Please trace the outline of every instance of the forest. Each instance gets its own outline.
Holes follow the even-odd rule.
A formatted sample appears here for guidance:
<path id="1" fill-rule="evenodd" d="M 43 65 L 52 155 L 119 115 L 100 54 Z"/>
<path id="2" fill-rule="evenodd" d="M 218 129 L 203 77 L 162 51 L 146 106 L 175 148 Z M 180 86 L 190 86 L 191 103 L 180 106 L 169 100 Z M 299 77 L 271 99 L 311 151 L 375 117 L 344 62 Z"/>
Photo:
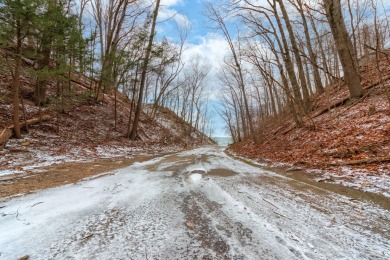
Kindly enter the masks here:
<path id="1" fill-rule="evenodd" d="M 0 143 L 3 148 L 11 137 L 22 138 L 22 132 L 28 132 L 29 126 L 47 128 L 56 135 L 64 137 L 61 142 L 74 138 L 79 143 L 100 143 L 113 139 L 132 147 L 135 141 L 169 144 L 199 144 L 199 140 L 193 133 L 205 133 L 200 142 L 212 143 L 216 115 L 223 119 L 227 133 L 235 143 L 229 150 L 255 159 L 286 163 L 300 167 L 308 165 L 316 169 L 332 169 L 338 166 L 356 166 L 367 172 L 378 171 L 386 175 L 389 169 L 389 124 L 390 90 L 388 85 L 390 53 L 387 49 L 389 45 L 390 29 L 387 4 L 381 0 L 349 1 L 328 0 L 324 1 L 278 0 L 256 1 L 223 1 L 216 3 L 204 3 L 203 15 L 207 18 L 209 28 L 224 41 L 226 51 L 217 68 L 212 67 L 213 62 L 198 54 L 186 54 L 190 47 L 191 23 L 187 19 L 175 20 L 179 13 L 167 15 L 164 3 L 135 0 L 121 0 L 109 1 L 97 0 L 67 1 L 21 0 L 0 2 L 1 13 L 2 129 Z M 179 134 L 172 133 L 172 125 L 160 116 L 167 113 L 189 129 Z M 175 38 L 157 35 L 157 27 L 174 20 Z M 151 125 L 155 122 L 165 129 L 165 135 Z M 94 127 L 93 114 L 101 127 Z M 69 148 L 60 146 L 58 154 Z M 159 11 L 165 20 L 159 20 Z M 192 141 L 183 141 L 186 136 Z"/>
<path id="2" fill-rule="evenodd" d="M 220 78 L 227 91 L 221 96 L 226 108 L 221 112 L 228 123 L 230 133 L 236 142 L 251 136 L 256 139 L 262 124 L 268 117 L 276 117 L 284 113 L 289 113 L 298 128 L 306 124 L 316 124 L 306 118 L 318 106 L 316 97 L 323 95 L 327 87 L 347 85 L 348 95 L 340 103 L 329 101 L 329 110 L 350 100 L 362 98 L 373 85 L 381 85 L 384 100 L 390 105 L 390 92 L 385 83 L 388 79 L 387 66 L 389 58 L 388 48 L 389 44 L 389 25 L 388 8 L 383 1 L 305 1 L 295 0 L 285 1 L 270 0 L 263 6 L 256 1 L 235 1 L 221 10 L 210 5 L 208 7 L 210 18 L 215 22 L 215 26 L 221 31 L 229 44 L 231 55 L 225 59 Z M 375 69 L 375 78 L 370 79 L 373 83 L 367 85 L 362 69 L 369 65 Z M 244 29 L 235 31 L 235 38 L 229 30 L 233 19 L 242 23 Z M 333 93 L 328 93 L 330 99 Z"/>
<path id="3" fill-rule="evenodd" d="M 3 75 L 12 76 L 13 132 L 16 138 L 21 138 L 21 126 L 27 126 L 26 109 L 24 105 L 20 109 L 20 104 L 24 97 L 32 100 L 35 106 L 39 107 L 39 120 L 42 121 L 42 108 L 49 108 L 57 114 L 57 133 L 60 127 L 61 114 L 70 109 L 76 95 L 73 85 L 80 85 L 87 89 L 79 99 L 89 99 L 98 102 L 104 101 L 105 95 L 114 95 L 114 106 L 112 118 L 115 130 L 119 119 L 117 108 L 118 95 L 123 95 L 132 102 L 127 117 L 128 125 L 125 135 L 132 140 L 137 139 L 137 131 L 143 102 L 153 105 L 148 113 L 151 119 L 155 118 L 157 107 L 168 107 L 196 129 L 206 132 L 207 97 L 205 98 L 205 79 L 210 69 L 200 57 L 194 57 L 189 64 L 183 64 L 182 55 L 189 30 L 189 25 L 177 26 L 178 42 L 172 43 L 165 38 L 154 41 L 156 23 L 159 7 L 159 2 L 154 5 L 145 1 L 32 1 L 2 1 L 0 10 L 2 31 L 1 38 Z M 23 92 L 22 79 L 26 80 L 33 89 Z M 2 136 L 10 135 L 9 131 Z"/>

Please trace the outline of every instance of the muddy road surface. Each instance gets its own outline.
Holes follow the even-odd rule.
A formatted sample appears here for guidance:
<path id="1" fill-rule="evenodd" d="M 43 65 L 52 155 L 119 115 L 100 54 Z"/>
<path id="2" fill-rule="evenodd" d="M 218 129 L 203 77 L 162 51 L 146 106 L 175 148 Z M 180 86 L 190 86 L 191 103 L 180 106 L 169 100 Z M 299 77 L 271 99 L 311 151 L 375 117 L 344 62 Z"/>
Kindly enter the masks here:
<path id="1" fill-rule="evenodd" d="M 387 198 L 380 205 L 372 201 L 361 200 L 324 189 L 265 170 L 227 156 L 220 147 L 206 147 L 148 160 L 97 178 L 92 178 L 73 184 L 45 190 L 0 204 L 0 259 L 16 259 L 27 256 L 31 259 L 390 259 L 390 213 Z"/>

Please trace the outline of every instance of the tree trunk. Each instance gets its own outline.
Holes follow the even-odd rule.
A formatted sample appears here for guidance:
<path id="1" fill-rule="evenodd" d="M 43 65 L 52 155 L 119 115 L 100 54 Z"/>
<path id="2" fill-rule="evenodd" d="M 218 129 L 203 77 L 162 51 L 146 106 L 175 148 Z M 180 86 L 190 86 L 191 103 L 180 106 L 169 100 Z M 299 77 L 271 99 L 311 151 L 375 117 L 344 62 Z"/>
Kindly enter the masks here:
<path id="1" fill-rule="evenodd" d="M 7 127 L 0 133 L 0 149 L 4 148 L 10 137 L 11 138 L 14 134 L 16 135 L 15 121 L 14 120 L 14 125 Z M 27 120 L 25 120 L 21 125 L 20 122 L 17 122 L 18 127 L 20 132 L 20 128 L 26 128 L 30 125 L 36 124 L 41 122 L 42 121 L 46 121 L 51 119 L 51 116 L 49 115 L 43 115 L 42 118 L 35 118 Z"/>
<path id="2" fill-rule="evenodd" d="M 302 96 L 299 87 L 298 81 L 295 74 L 294 65 L 289 51 L 288 44 L 283 28 L 281 21 L 277 12 L 276 6 L 274 3 L 273 7 L 275 15 L 275 18 L 278 26 L 282 41 L 283 45 L 283 58 L 285 65 L 292 87 L 295 103 L 300 106 L 303 105 Z"/>
<path id="3" fill-rule="evenodd" d="M 355 58 L 355 62 L 358 66 L 357 51 L 357 42 L 355 28 L 354 23 L 354 19 L 352 11 L 351 2 L 351 0 L 347 0 L 348 5 L 348 9 L 350 16 L 350 22 L 352 33 L 353 45 L 352 45 L 354 53 L 355 53 L 354 58 Z"/>
<path id="4" fill-rule="evenodd" d="M 307 59 L 306 58 L 304 64 L 306 72 L 306 76 L 308 88 L 310 95 L 313 95 L 314 94 L 312 88 L 311 80 L 310 76 L 310 72 L 308 64 L 309 64 L 309 60 Z"/>
<path id="5" fill-rule="evenodd" d="M 308 14 L 311 16 L 309 16 L 312 28 L 315 34 L 317 41 L 319 49 L 321 55 L 323 70 L 325 75 L 326 83 L 327 85 L 331 83 L 331 77 L 329 68 L 325 52 L 323 47 L 322 40 L 319 34 L 317 28 L 316 30 L 316 25 L 313 18 L 311 14 Z"/>
<path id="6" fill-rule="evenodd" d="M 306 39 L 307 49 L 309 53 L 310 61 L 312 65 L 313 74 L 315 86 L 316 90 L 318 94 L 322 94 L 324 90 L 319 72 L 318 67 L 317 56 L 314 52 L 312 47 L 311 38 L 310 40 L 309 30 L 307 22 L 302 5 L 302 0 L 298 0 L 298 4 L 300 13 L 301 15 L 302 21 L 304 28 L 305 37 Z"/>
<path id="7" fill-rule="evenodd" d="M 281 9 L 290 38 L 292 49 L 298 69 L 299 78 L 300 78 L 301 87 L 303 95 L 304 107 L 306 111 L 310 109 L 311 105 L 311 102 L 309 93 L 306 81 L 305 74 L 297 43 L 295 37 L 288 14 L 284 6 L 283 1 L 279 0 L 278 1 L 279 5 Z"/>
<path id="8" fill-rule="evenodd" d="M 271 46 L 272 51 L 275 53 L 275 56 L 277 64 L 278 69 L 281 76 L 282 82 L 282 86 L 281 86 L 286 95 L 287 105 L 293 115 L 294 121 L 297 127 L 301 127 L 302 123 L 299 116 L 297 111 L 294 105 L 293 97 L 293 93 L 295 98 L 294 88 L 293 86 L 293 91 L 291 91 L 288 82 L 288 80 L 284 71 L 284 68 L 278 53 L 276 50 L 275 45 L 271 39 L 267 36 L 265 37 L 269 39 L 270 40 L 268 40 Z M 281 41 L 280 40 L 277 34 L 275 33 L 275 38 L 279 48 L 280 49 L 282 53 L 285 52 Z M 301 101 L 295 100 L 295 104 L 300 104 Z M 275 29 L 272 25 L 273 30 L 275 31 Z M 286 59 L 284 59 L 286 66 Z"/>
<path id="9" fill-rule="evenodd" d="M 0 150 L 4 149 L 7 142 L 8 142 L 9 138 L 11 138 L 13 134 L 13 133 L 12 129 L 8 128 L 5 128 L 0 134 Z"/>
<path id="10" fill-rule="evenodd" d="M 22 38 L 20 25 L 18 20 L 17 25 L 17 35 L 16 60 L 14 73 L 13 78 L 14 83 L 13 92 L 13 114 L 14 130 L 16 138 L 20 139 L 22 137 L 21 135 L 19 118 L 20 110 L 19 106 L 20 100 L 20 75 L 22 55 L 22 50 L 21 52 L 22 44 Z"/>
<path id="11" fill-rule="evenodd" d="M 42 58 L 38 62 L 38 70 L 42 70 L 46 68 L 48 69 L 50 65 L 51 46 L 52 42 L 51 32 L 49 31 L 53 28 L 45 28 L 42 37 L 42 48 L 41 52 Z M 39 78 L 36 85 L 35 84 L 35 89 L 33 95 L 33 100 L 36 105 L 41 105 L 46 103 L 46 99 L 47 81 L 46 79 Z M 49 0 L 48 7 L 45 16 L 46 16 L 56 8 L 57 4 L 57 0 Z"/>
<path id="12" fill-rule="evenodd" d="M 352 42 L 349 36 L 342 13 L 341 5 L 340 0 L 323 0 L 324 5 L 327 17 L 336 46 L 340 59 L 341 64 L 343 68 L 345 81 L 348 86 L 351 98 L 357 98 L 363 96 L 363 90 L 361 85 L 360 78 L 358 71 L 358 66 L 356 63 L 356 54 L 353 48 Z"/>
<path id="13" fill-rule="evenodd" d="M 154 37 L 157 18 L 160 4 L 160 0 L 156 0 L 156 6 L 154 12 L 152 25 L 151 32 L 149 38 L 149 42 L 146 51 L 145 56 L 142 73 L 141 76 L 141 81 L 139 93 L 137 106 L 134 121 L 132 130 L 130 136 L 131 139 L 134 140 L 136 139 L 138 126 L 142 108 L 143 94 L 145 86 L 147 70 L 153 42 Z"/>

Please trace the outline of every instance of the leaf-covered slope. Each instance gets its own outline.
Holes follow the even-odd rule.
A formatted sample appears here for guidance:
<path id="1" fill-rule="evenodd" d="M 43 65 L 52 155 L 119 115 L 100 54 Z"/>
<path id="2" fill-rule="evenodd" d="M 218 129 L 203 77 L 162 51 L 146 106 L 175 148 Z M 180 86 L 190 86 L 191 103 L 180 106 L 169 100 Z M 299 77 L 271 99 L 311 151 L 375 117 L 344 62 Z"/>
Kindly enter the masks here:
<path id="1" fill-rule="evenodd" d="M 250 139 L 233 145 L 229 148 L 236 153 L 257 160 L 282 163 L 313 169 L 321 169 L 328 174 L 327 180 L 344 180 L 355 186 L 365 186 L 369 189 L 373 189 L 386 192 L 390 192 L 390 110 L 387 95 L 390 90 L 390 65 L 387 59 L 383 58 L 380 62 L 381 76 L 378 72 L 375 61 L 361 67 L 362 84 L 365 90 L 365 95 L 359 100 L 348 100 L 348 89 L 344 83 L 338 83 L 327 87 L 325 93 L 318 97 L 313 97 L 314 109 L 304 119 L 304 127 L 296 128 L 289 114 L 278 118 L 271 118 L 263 125 L 259 134 L 261 140 L 256 144 Z"/>
<path id="2" fill-rule="evenodd" d="M 131 141 L 127 137 L 131 101 L 126 96 L 118 92 L 113 92 L 104 95 L 102 102 L 94 102 L 87 79 L 79 75 L 72 75 L 71 88 L 64 91 L 63 101 L 57 97 L 57 87 L 53 81 L 48 89 L 48 104 L 41 108 L 41 114 L 47 120 L 29 126 L 28 134 L 24 128 L 24 136 L 22 140 L 10 139 L 4 150 L 0 150 L 0 164 L 2 171 L 21 172 L 33 164 L 37 166 L 76 160 L 90 160 L 94 158 L 117 157 L 123 156 L 128 157 L 144 154 L 153 154 L 202 145 L 213 144 L 212 140 L 196 130 L 191 131 L 191 127 L 170 110 L 160 108 L 154 118 L 149 117 L 150 108 L 146 104 L 141 115 L 137 141 Z M 5 68 L 0 74 L 0 133 L 7 127 L 12 126 L 12 77 Z M 40 109 L 32 101 L 32 95 L 34 88 L 34 80 L 29 77 L 27 71 L 30 65 L 26 62 L 22 80 L 21 96 L 24 103 L 20 105 L 21 110 L 25 111 L 26 119 L 39 119 Z M 25 122 L 24 113 L 20 114 L 20 122 Z M 116 123 L 115 127 L 115 102 L 117 108 Z M 22 146 L 26 141 L 28 145 Z M 132 116 L 134 119 L 134 110 Z"/>

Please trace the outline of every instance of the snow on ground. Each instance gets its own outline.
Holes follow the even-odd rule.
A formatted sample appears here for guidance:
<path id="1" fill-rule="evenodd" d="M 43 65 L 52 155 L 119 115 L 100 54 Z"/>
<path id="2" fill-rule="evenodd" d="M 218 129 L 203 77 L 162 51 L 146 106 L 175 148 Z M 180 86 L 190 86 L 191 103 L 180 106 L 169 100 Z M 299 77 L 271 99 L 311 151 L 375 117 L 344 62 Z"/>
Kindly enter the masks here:
<path id="1" fill-rule="evenodd" d="M 197 173 L 195 174 L 191 174 L 190 177 L 191 181 L 196 184 L 200 182 L 202 179 L 202 175 Z"/>
<path id="2" fill-rule="evenodd" d="M 0 206 L 0 259 L 15 259 L 27 255 L 32 259 L 226 259 L 333 259 L 388 259 L 390 255 L 389 236 L 390 226 L 389 211 L 371 202 L 355 200 L 269 172 L 228 157 L 220 148 L 208 147 L 157 158 L 116 171 L 114 175 L 107 176 L 57 188 L 46 190 L 7 202 Z M 205 175 L 212 169 L 223 169 L 237 172 L 235 176 L 227 178 Z"/>
<path id="3" fill-rule="evenodd" d="M 382 170 L 379 168 L 376 175 L 374 175 L 370 172 L 363 169 L 353 169 L 352 167 L 345 166 L 341 167 L 338 167 L 334 170 L 305 169 L 309 175 L 310 174 L 316 175 L 315 180 L 319 182 L 324 181 L 326 182 L 339 184 L 348 187 L 352 187 L 356 189 L 368 192 L 378 193 L 390 198 L 390 176 L 387 170 Z M 234 156 L 241 159 L 252 163 L 256 165 L 262 166 L 275 167 L 282 167 L 288 169 L 301 169 L 298 167 L 294 167 L 294 165 L 286 163 L 261 162 L 255 159 L 250 159 L 230 151 Z"/>
<path id="4" fill-rule="evenodd" d="M 112 144 L 93 146 L 79 146 L 67 145 L 63 143 L 58 144 L 58 136 L 48 136 L 45 138 L 56 140 L 50 145 L 41 145 L 41 139 L 31 135 L 20 140 L 14 139 L 10 139 L 0 157 L 0 176 L 29 172 L 39 168 L 55 164 L 59 164 L 67 162 L 85 162 L 105 158 L 112 158 L 123 157 L 130 158 L 136 156 L 142 156 L 159 154 L 173 152 L 181 150 L 181 147 L 172 145 L 168 146 L 151 145 L 147 146 L 144 145 L 140 146 L 129 147 Z M 22 145 L 28 141 L 28 145 Z"/>
<path id="5" fill-rule="evenodd" d="M 338 171 L 323 171 L 322 174 L 323 177 L 318 178 L 319 180 L 323 180 L 362 190 L 367 192 L 371 192 L 383 194 L 385 196 L 390 198 L 390 177 L 389 173 L 385 170 L 378 169 L 377 174 L 375 175 L 363 169 L 353 169 L 343 166 L 345 167 L 339 167 Z"/>

